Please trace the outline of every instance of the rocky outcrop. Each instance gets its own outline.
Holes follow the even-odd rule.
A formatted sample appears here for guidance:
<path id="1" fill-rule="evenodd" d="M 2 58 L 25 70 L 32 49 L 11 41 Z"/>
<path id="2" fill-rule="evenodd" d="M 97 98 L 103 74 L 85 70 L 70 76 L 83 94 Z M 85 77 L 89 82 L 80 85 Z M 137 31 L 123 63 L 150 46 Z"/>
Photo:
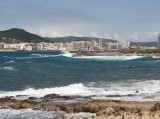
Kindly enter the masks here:
<path id="1" fill-rule="evenodd" d="M 61 115 L 56 117 L 58 119 L 60 118 L 65 119 L 159 119 L 160 115 L 160 103 L 158 102 L 154 103 L 156 102 L 144 103 L 140 102 L 132 104 L 131 102 L 121 101 L 116 101 L 112 100 L 108 101 L 96 101 L 96 100 L 86 103 L 77 103 L 67 104 L 59 103 L 61 104 L 51 103 L 52 104 L 48 103 L 45 102 L 53 101 L 55 101 L 51 99 L 56 99 L 62 98 L 65 100 L 70 100 L 78 98 L 90 98 L 92 97 L 72 96 L 63 96 L 56 94 L 50 94 L 41 98 L 42 101 L 35 102 L 35 100 L 38 98 L 34 97 L 30 97 L 26 100 L 17 100 L 12 98 L 14 97 L 8 97 L 0 98 L 0 104 L 1 108 L 23 109 L 31 108 L 35 110 L 54 111 L 58 112 L 57 113 L 61 111 L 64 111 L 68 113 L 74 113 L 85 112 L 96 113 L 96 116 L 82 117 L 70 117 Z M 118 97 L 121 95 L 108 95 L 111 97 Z M 131 96 L 133 95 L 128 95 Z"/>

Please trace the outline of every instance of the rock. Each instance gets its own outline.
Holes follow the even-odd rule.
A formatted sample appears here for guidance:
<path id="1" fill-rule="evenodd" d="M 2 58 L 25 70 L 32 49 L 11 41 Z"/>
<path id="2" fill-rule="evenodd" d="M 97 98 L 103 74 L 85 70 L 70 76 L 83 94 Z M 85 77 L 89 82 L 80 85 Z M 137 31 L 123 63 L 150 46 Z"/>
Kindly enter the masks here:
<path id="1" fill-rule="evenodd" d="M 47 94 L 49 95 L 45 95 L 43 98 L 43 99 L 47 99 L 48 98 L 53 99 L 61 97 L 59 94 Z"/>
<path id="2" fill-rule="evenodd" d="M 160 103 L 156 103 L 150 110 L 153 112 L 154 111 L 160 111 Z"/>
<path id="3" fill-rule="evenodd" d="M 150 96 L 148 96 L 146 97 L 141 98 L 144 99 L 153 98 Z"/>
<path id="4" fill-rule="evenodd" d="M 16 100 L 11 98 L 14 98 L 11 96 L 8 97 L 0 98 L 0 104 L 9 103 L 14 102 Z"/>
<path id="5" fill-rule="evenodd" d="M 28 95 L 16 95 L 16 97 L 23 97 Z"/>
<path id="6" fill-rule="evenodd" d="M 35 97 L 30 97 L 27 99 L 31 100 L 35 100 L 39 98 Z"/>
<path id="7" fill-rule="evenodd" d="M 118 94 L 116 95 L 109 95 L 105 97 L 122 97 Z"/>
<path id="8" fill-rule="evenodd" d="M 139 90 L 138 90 L 134 93 L 139 93 Z"/>
<path id="9" fill-rule="evenodd" d="M 133 94 L 129 94 L 127 95 L 128 97 L 135 96 Z"/>
<path id="10" fill-rule="evenodd" d="M 24 109 L 31 108 L 36 105 L 36 103 L 25 101 L 18 101 L 20 102 L 15 102 L 12 106 L 11 104 L 11 108 L 16 109 Z"/>

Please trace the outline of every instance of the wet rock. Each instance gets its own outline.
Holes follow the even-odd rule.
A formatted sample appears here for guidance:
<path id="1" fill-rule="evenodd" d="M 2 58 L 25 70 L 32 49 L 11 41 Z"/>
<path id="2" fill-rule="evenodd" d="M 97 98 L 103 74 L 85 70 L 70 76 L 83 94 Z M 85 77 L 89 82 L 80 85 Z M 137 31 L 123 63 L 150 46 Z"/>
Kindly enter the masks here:
<path id="1" fill-rule="evenodd" d="M 126 96 L 130 97 L 134 96 L 134 94 L 129 94 Z"/>
<path id="2" fill-rule="evenodd" d="M 30 97 L 27 99 L 31 100 L 35 100 L 39 98 L 35 97 Z"/>
<path id="3" fill-rule="evenodd" d="M 46 95 L 42 98 L 45 99 L 49 99 L 47 98 L 53 99 L 61 97 L 59 94 L 49 94 L 47 95 Z"/>
<path id="4" fill-rule="evenodd" d="M 111 107 L 117 112 L 122 111 L 128 111 L 130 109 L 127 107 L 115 106 Z"/>
<path id="5" fill-rule="evenodd" d="M 72 100 L 78 98 L 83 98 L 90 99 L 92 97 L 90 96 L 84 96 L 86 97 L 80 96 L 62 96 L 58 94 L 50 94 L 46 95 L 40 99 L 51 99 L 62 98 L 68 100 Z"/>
<path id="6" fill-rule="evenodd" d="M 143 98 L 143 99 L 147 99 L 152 98 L 154 97 L 148 96 Z"/>
<path id="7" fill-rule="evenodd" d="M 116 95 L 109 95 L 105 97 L 120 97 L 122 96 L 118 94 Z"/>
<path id="8" fill-rule="evenodd" d="M 16 95 L 16 97 L 22 97 L 27 96 L 29 95 Z"/>
<path id="9" fill-rule="evenodd" d="M 139 93 L 139 90 L 138 90 L 134 93 Z"/>
<path id="10" fill-rule="evenodd" d="M 160 103 L 156 103 L 151 109 L 152 113 L 154 111 L 160 111 Z"/>
<path id="11" fill-rule="evenodd" d="M 8 103 L 13 102 L 16 100 L 11 98 L 14 98 L 11 96 L 8 97 L 0 98 L 0 104 Z"/>
<path id="12" fill-rule="evenodd" d="M 16 109 L 24 109 L 31 108 L 37 104 L 33 102 L 23 101 L 17 101 L 19 102 L 15 102 L 12 106 L 11 104 L 11 108 Z"/>

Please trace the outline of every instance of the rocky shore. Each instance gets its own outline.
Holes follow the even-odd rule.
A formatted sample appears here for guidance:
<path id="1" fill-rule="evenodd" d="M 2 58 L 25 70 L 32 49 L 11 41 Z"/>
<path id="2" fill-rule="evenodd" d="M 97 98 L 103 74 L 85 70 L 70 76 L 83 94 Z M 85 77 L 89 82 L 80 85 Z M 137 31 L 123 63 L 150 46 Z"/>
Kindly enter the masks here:
<path id="1" fill-rule="evenodd" d="M 153 56 L 160 57 L 160 53 L 128 53 L 114 52 L 110 52 L 96 53 L 92 52 L 94 53 L 90 52 L 92 53 L 78 53 L 74 55 L 73 56 L 73 57 L 86 56 Z"/>
<path id="2" fill-rule="evenodd" d="M 0 109 L 15 109 L 17 110 L 22 109 L 26 109 L 30 108 L 34 110 L 51 111 L 55 111 L 57 114 L 63 111 L 70 114 L 71 113 L 75 114 L 76 113 L 85 112 L 94 113 L 97 115 L 82 117 L 73 116 L 71 117 L 63 115 L 57 116 L 56 115 L 55 119 L 160 119 L 160 102 L 136 102 L 118 101 L 112 100 L 108 101 L 104 101 L 94 100 L 89 96 L 84 96 L 86 97 L 80 96 L 63 96 L 56 94 L 51 94 L 47 95 L 44 95 L 46 96 L 40 98 L 34 97 L 28 97 L 28 99 L 22 100 L 17 99 L 26 96 L 24 95 L 18 95 L 15 97 L 11 97 L 13 96 L 8 97 L 0 98 Z M 84 102 L 72 103 L 73 99 L 74 101 L 76 99 L 84 99 L 88 100 L 88 102 Z M 63 98 L 63 101 L 70 101 L 72 102 L 67 104 L 62 102 L 58 103 L 54 103 L 58 100 L 62 100 Z M 112 97 L 116 96 L 117 95 L 112 95 Z"/>

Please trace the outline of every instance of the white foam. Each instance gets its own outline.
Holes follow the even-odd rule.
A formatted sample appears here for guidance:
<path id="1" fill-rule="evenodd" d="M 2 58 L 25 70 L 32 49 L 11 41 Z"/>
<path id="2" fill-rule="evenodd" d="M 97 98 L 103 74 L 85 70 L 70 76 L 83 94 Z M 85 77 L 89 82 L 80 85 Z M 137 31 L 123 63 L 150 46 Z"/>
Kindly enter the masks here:
<path id="1" fill-rule="evenodd" d="M 13 63 L 15 61 L 13 60 L 9 61 L 4 63 L 10 64 L 8 63 Z"/>
<path id="2" fill-rule="evenodd" d="M 130 60 L 139 59 L 144 57 L 146 56 L 78 56 L 73 58 L 79 58 L 90 59 L 103 60 L 119 60 L 117 61 L 121 60 L 119 61 Z"/>
<path id="3" fill-rule="evenodd" d="M 159 56 L 152 56 L 152 58 L 157 58 L 155 59 L 160 58 Z"/>
<path id="4" fill-rule="evenodd" d="M 0 119 L 53 119 L 55 116 L 56 115 L 52 112 L 41 111 L 37 110 L 27 109 L 20 110 L 6 109 L 0 109 Z"/>
<path id="5" fill-rule="evenodd" d="M 23 95 L 29 95 L 25 97 L 17 97 L 20 99 L 24 99 L 30 97 L 28 96 L 42 97 L 45 95 L 54 93 L 62 95 L 78 95 L 87 96 L 96 95 L 96 97 L 100 97 L 100 99 L 104 96 L 105 99 L 117 99 L 135 101 L 145 101 L 150 100 L 155 101 L 160 100 L 160 87 L 159 89 L 160 81 L 158 80 L 146 80 L 148 81 L 142 80 L 138 80 L 140 81 L 134 80 L 128 80 L 124 81 L 110 82 L 102 82 L 102 81 L 94 83 L 92 82 L 87 85 L 89 86 L 86 86 L 80 83 L 78 84 L 72 84 L 67 86 L 48 88 L 40 89 L 36 89 L 30 88 L 20 91 L 1 91 L 0 93 L 0 97 L 10 96 Z M 122 95 L 122 97 L 106 97 L 106 95 L 115 95 L 117 94 Z M 154 98 L 148 99 L 143 99 L 144 97 L 148 97 L 146 96 L 150 96 Z M 130 97 L 126 96 L 129 94 L 132 94 L 136 96 Z M 135 93 L 138 89 L 139 93 Z"/>
<path id="6" fill-rule="evenodd" d="M 62 118 L 63 116 L 74 117 L 72 116 L 79 117 L 83 117 L 94 116 L 97 114 L 95 113 L 82 112 L 78 113 L 69 113 L 71 114 L 62 111 L 58 112 L 52 111 L 48 112 L 50 111 L 42 111 L 38 110 L 26 109 L 17 110 L 11 109 L 0 109 L 0 119 L 52 119 L 56 117 L 57 116 L 59 117 L 57 118 Z"/>
<path id="7" fill-rule="evenodd" d="M 72 53 L 68 51 L 63 51 L 62 54 L 59 55 L 67 57 L 71 57 L 76 53 Z"/>
<path id="8" fill-rule="evenodd" d="M 0 70 L 4 70 L 13 71 L 17 70 L 15 68 L 8 66 L 4 66 L 6 67 L 0 67 Z"/>
<path id="9" fill-rule="evenodd" d="M 52 57 L 56 57 L 60 55 L 58 55 L 46 54 L 32 54 L 29 56 L 33 56 L 30 58 L 41 58 Z"/>
<path id="10" fill-rule="evenodd" d="M 101 92 L 105 92 L 105 90 L 103 89 L 90 87 L 86 87 L 82 84 L 80 83 L 78 84 L 72 84 L 67 86 L 59 87 L 50 88 L 38 89 L 29 88 L 22 91 L 1 91 L 0 96 L 1 97 L 10 96 L 23 95 L 27 95 L 32 96 L 41 97 L 47 94 L 51 94 L 54 93 L 64 95 L 90 95 L 99 94 Z"/>

